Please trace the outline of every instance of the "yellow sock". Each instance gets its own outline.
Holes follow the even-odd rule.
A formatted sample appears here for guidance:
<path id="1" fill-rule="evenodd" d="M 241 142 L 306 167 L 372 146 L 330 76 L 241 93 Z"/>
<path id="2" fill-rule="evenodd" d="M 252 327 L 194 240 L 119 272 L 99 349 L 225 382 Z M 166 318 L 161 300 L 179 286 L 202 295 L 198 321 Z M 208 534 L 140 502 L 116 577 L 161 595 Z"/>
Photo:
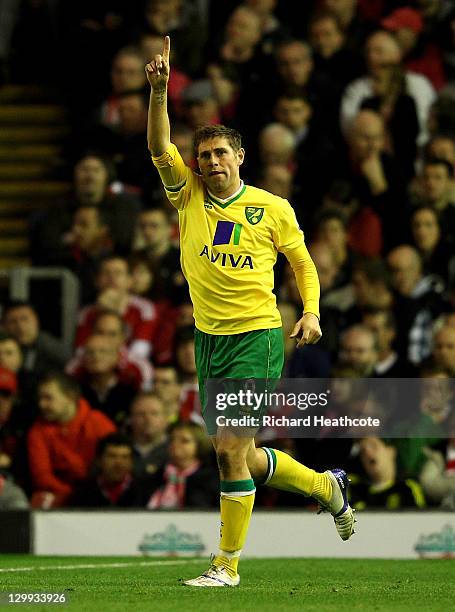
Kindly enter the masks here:
<path id="1" fill-rule="evenodd" d="M 218 553 L 214 560 L 214 564 L 225 567 L 229 574 L 234 577 L 236 575 L 240 554 L 245 543 L 255 498 L 255 485 L 252 479 L 236 481 L 221 481 L 221 491 L 220 504 L 221 516 L 220 545 Z"/>
<path id="2" fill-rule="evenodd" d="M 279 489 L 291 492 L 299 493 L 304 495 L 313 497 L 318 501 L 322 503 L 329 503 L 332 493 L 332 484 L 329 477 L 326 473 L 319 473 L 305 466 L 297 461 L 287 454 L 279 450 L 266 448 L 262 447 L 268 458 L 268 472 L 264 484 Z"/>

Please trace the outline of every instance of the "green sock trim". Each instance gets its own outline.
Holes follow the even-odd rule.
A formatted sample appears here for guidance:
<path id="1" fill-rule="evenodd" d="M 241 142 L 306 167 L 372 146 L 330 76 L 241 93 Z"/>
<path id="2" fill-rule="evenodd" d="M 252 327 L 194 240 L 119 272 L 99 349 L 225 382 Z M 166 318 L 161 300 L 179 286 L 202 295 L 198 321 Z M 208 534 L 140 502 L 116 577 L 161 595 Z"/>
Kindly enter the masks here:
<path id="1" fill-rule="evenodd" d="M 262 449 L 265 453 L 267 460 L 267 470 L 265 475 L 260 479 L 256 482 L 263 485 L 267 484 L 275 472 L 277 460 L 276 455 L 273 449 L 265 447 L 262 447 Z"/>
<path id="2" fill-rule="evenodd" d="M 220 481 L 220 489 L 222 493 L 241 492 L 251 492 L 255 490 L 255 485 L 253 479 L 245 479 L 247 480 L 229 481 Z"/>

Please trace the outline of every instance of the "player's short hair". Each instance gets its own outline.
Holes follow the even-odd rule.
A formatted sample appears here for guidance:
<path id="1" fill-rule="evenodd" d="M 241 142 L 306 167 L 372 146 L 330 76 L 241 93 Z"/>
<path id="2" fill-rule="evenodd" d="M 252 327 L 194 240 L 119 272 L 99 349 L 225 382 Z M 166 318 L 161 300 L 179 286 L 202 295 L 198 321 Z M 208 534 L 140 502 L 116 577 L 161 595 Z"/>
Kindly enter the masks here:
<path id="1" fill-rule="evenodd" d="M 195 155 L 198 156 L 199 145 L 203 142 L 218 137 L 225 138 L 228 142 L 234 152 L 238 152 L 242 146 L 242 136 L 237 130 L 223 125 L 211 125 L 209 126 L 202 126 L 195 131 L 193 139 Z"/>

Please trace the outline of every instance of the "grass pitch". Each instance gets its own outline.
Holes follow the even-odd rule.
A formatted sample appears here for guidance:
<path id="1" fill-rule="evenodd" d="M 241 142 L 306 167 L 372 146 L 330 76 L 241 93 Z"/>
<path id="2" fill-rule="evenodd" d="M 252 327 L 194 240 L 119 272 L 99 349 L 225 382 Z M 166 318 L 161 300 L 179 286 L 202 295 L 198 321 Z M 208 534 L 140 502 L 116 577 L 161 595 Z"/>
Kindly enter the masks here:
<path id="1" fill-rule="evenodd" d="M 455 560 L 419 560 L 411 561 L 375 560 L 292 559 L 254 559 L 241 561 L 241 586 L 236 588 L 198 589 L 182 586 L 178 579 L 194 577 L 207 568 L 207 560 L 160 560 L 149 558 L 40 557 L 4 555 L 0 559 L 0 588 L 2 603 L 0 609 L 39 610 L 47 612 L 51 609 L 103 612 L 132 610 L 136 612 L 167 611 L 191 612 L 220 611 L 274 611 L 301 610 L 318 612 L 346 610 L 390 611 L 413 610 L 447 612 L 455 609 Z M 26 593 L 40 592 L 57 593 L 65 592 L 70 599 L 66 605 L 46 604 L 25 604 L 5 605 L 5 595 L 8 591 Z"/>

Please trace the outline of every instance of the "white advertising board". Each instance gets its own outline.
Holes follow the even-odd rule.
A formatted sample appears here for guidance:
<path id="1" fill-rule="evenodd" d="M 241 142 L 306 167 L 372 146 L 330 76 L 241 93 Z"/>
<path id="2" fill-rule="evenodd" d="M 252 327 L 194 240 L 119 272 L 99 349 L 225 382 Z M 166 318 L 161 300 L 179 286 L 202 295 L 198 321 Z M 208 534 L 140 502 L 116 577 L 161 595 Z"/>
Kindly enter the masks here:
<path id="1" fill-rule="evenodd" d="M 319 516 L 304 512 L 284 512 L 258 511 L 253 514 L 244 555 L 250 557 L 305 557 L 382 558 L 455 557 L 455 514 L 434 512 L 372 513 L 359 513 L 356 534 L 347 542 L 341 542 L 329 514 Z M 51 512 L 35 511 L 33 515 L 33 553 L 43 555 L 85 555 L 126 556 L 130 555 L 183 556 L 207 556 L 218 549 L 219 515 L 213 512 Z"/>

